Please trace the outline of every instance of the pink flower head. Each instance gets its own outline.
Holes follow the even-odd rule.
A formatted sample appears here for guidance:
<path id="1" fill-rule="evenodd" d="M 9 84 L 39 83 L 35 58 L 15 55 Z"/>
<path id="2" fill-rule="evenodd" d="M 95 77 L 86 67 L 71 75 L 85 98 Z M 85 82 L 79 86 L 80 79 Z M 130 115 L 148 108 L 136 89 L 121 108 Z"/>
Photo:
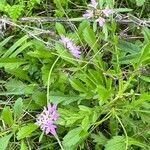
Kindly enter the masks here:
<path id="1" fill-rule="evenodd" d="M 66 46 L 68 42 L 69 43 L 72 41 L 70 39 L 62 35 L 59 41 Z"/>
<path id="2" fill-rule="evenodd" d="M 60 40 L 59 40 L 67 49 L 68 47 L 68 49 L 73 56 L 77 58 L 79 58 L 81 53 L 80 50 L 80 46 L 76 46 L 71 39 L 68 38 L 64 36 L 61 36 Z"/>
<path id="3" fill-rule="evenodd" d="M 56 135 L 56 130 L 57 126 L 55 124 L 54 126 L 54 121 L 58 120 L 59 116 L 60 115 L 56 112 L 57 106 L 57 104 L 52 105 L 49 103 L 47 107 L 44 107 L 44 109 L 41 114 L 39 114 L 36 120 L 36 123 L 39 127 L 40 125 L 41 131 L 42 129 L 45 133 L 46 134 L 51 133 L 52 135 Z"/>
<path id="4" fill-rule="evenodd" d="M 99 26 L 103 27 L 102 26 L 104 25 L 105 21 L 105 19 L 101 17 L 100 17 L 95 21 L 99 23 Z"/>
<path id="5" fill-rule="evenodd" d="M 104 15 L 108 17 L 110 14 L 113 14 L 113 10 L 108 8 L 107 6 L 106 8 L 101 11 L 105 14 Z"/>
<path id="6" fill-rule="evenodd" d="M 88 19 L 92 17 L 93 17 L 93 10 L 86 10 L 85 14 L 83 14 L 83 18 L 84 17 Z"/>
<path id="7" fill-rule="evenodd" d="M 91 4 L 90 2 L 89 6 L 94 8 L 95 10 L 98 4 L 96 1 L 97 0 L 91 0 Z"/>

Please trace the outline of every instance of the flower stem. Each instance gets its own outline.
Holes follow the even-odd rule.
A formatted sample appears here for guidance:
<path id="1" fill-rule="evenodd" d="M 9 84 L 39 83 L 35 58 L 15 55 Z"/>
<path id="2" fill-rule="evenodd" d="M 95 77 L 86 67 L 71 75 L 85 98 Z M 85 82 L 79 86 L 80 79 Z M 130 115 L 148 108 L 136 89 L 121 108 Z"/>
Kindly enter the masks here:
<path id="1" fill-rule="evenodd" d="M 64 149 L 58 136 L 56 134 L 55 137 L 56 138 L 61 149 L 61 150 L 65 150 Z"/>
<path id="2" fill-rule="evenodd" d="M 52 65 L 49 71 L 48 79 L 47 84 L 47 105 L 49 102 L 49 98 L 50 92 L 49 87 L 50 89 L 50 82 L 52 71 L 54 67 L 58 60 L 59 60 L 60 56 L 59 55 Z"/>

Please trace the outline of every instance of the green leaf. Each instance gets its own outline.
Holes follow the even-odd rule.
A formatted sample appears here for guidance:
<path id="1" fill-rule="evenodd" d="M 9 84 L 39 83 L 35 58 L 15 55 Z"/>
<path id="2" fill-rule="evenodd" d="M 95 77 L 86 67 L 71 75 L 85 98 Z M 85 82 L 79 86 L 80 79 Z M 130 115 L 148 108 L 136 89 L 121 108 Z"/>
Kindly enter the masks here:
<path id="1" fill-rule="evenodd" d="M 31 80 L 28 74 L 28 71 L 24 70 L 20 67 L 16 68 L 12 68 L 14 69 L 6 68 L 5 71 L 15 76 L 15 77 L 19 77 L 17 78 L 21 79 L 31 82 Z"/>
<path id="2" fill-rule="evenodd" d="M 67 134 L 63 139 L 63 146 L 69 148 L 75 146 L 79 143 L 87 136 L 87 132 L 83 133 L 83 136 L 82 133 L 82 128 L 78 127 L 79 128 L 76 128 L 68 132 Z"/>
<path id="3" fill-rule="evenodd" d="M 11 40 L 13 36 L 10 36 L 6 38 L 1 42 L 0 43 L 0 49 L 5 45 Z"/>
<path id="4" fill-rule="evenodd" d="M 14 113 L 15 119 L 19 119 L 20 118 L 23 111 L 22 107 L 23 109 L 23 103 L 22 98 L 18 98 L 15 102 L 14 106 L 13 110 L 14 108 Z"/>
<path id="5" fill-rule="evenodd" d="M 5 135 L 5 136 L 0 138 L 0 150 L 6 150 L 6 149 L 8 145 L 9 141 L 13 134 L 8 134 L 10 135 Z"/>
<path id="6" fill-rule="evenodd" d="M 24 51 L 24 50 L 32 45 L 32 43 L 30 42 L 28 42 L 22 45 L 22 46 L 17 49 L 15 49 L 17 50 L 13 52 L 10 56 L 10 58 L 15 57 L 20 53 Z"/>
<path id="7" fill-rule="evenodd" d="M 1 116 L 5 123 L 9 125 L 9 126 L 13 125 L 13 121 L 12 112 L 9 106 L 8 106 L 4 107 L 4 108 L 2 112 Z"/>
<path id="8" fill-rule="evenodd" d="M 57 23 L 56 22 L 55 27 L 59 35 L 65 35 L 66 32 L 64 27 L 61 23 Z"/>
<path id="9" fill-rule="evenodd" d="M 0 68 L 5 67 L 3 68 L 15 69 L 19 67 L 21 65 L 26 63 L 23 59 L 15 58 L 0 58 Z"/>
<path id="10" fill-rule="evenodd" d="M 11 55 L 20 45 L 28 39 L 28 36 L 26 35 L 24 36 L 16 42 L 14 42 L 16 43 L 12 45 L 5 53 L 2 57 L 3 58 L 9 57 L 9 55 Z"/>
<path id="11" fill-rule="evenodd" d="M 28 150 L 27 146 L 26 145 L 22 139 L 21 143 L 21 147 L 20 150 Z"/>
<path id="12" fill-rule="evenodd" d="M 105 150 L 126 150 L 126 141 L 124 136 L 113 136 L 113 138 L 107 141 L 107 144 L 105 144 Z"/>
<path id="13" fill-rule="evenodd" d="M 36 85 L 32 84 L 28 84 L 28 85 L 18 80 L 13 79 L 9 81 L 5 84 L 5 88 L 7 89 L 7 93 L 8 93 L 12 94 L 10 93 L 17 95 L 28 94 L 32 94 L 33 93 L 33 89 L 34 90 Z M 1 93 L 0 95 L 2 95 Z"/>
<path id="14" fill-rule="evenodd" d="M 130 54 L 135 53 L 139 53 L 141 50 L 138 46 L 130 42 L 125 41 L 121 40 L 119 40 L 117 47 L 122 51 L 132 53 Z"/>
<path id="15" fill-rule="evenodd" d="M 85 87 L 83 83 L 82 85 L 82 82 L 79 81 L 81 80 L 75 79 L 71 80 L 70 81 L 70 82 L 73 88 L 78 91 L 88 93 L 88 91 Z"/>
<path id="16" fill-rule="evenodd" d="M 134 9 L 124 8 L 116 8 L 118 9 L 114 9 L 114 11 L 119 12 L 129 12 L 133 10 Z"/>
<path id="17" fill-rule="evenodd" d="M 99 134 L 91 134 L 91 136 L 93 140 L 93 142 L 94 142 L 100 145 L 105 145 L 107 143 L 108 139 L 100 132 L 97 133 Z"/>
<path id="18" fill-rule="evenodd" d="M 141 63 L 149 59 L 150 59 L 150 43 L 149 43 L 143 47 L 140 58 L 139 59 L 139 63 Z"/>
<path id="19" fill-rule="evenodd" d="M 144 76 L 140 76 L 140 78 L 146 82 L 149 82 L 150 84 L 150 77 Z"/>
<path id="20" fill-rule="evenodd" d="M 47 104 L 46 94 L 44 92 L 36 91 L 37 92 L 33 93 L 32 98 L 35 102 L 37 104 L 43 107 L 44 106 Z"/>
<path id="21" fill-rule="evenodd" d="M 83 32 L 83 35 L 84 39 L 91 48 L 92 49 L 94 50 L 94 54 L 95 53 L 98 51 L 99 45 L 98 45 L 96 37 L 94 31 L 90 28 L 85 28 Z"/>
<path id="22" fill-rule="evenodd" d="M 136 0 L 136 2 L 137 6 L 141 6 L 144 5 L 144 4 L 146 0 Z"/>
<path id="23" fill-rule="evenodd" d="M 17 134 L 17 139 L 20 140 L 22 139 L 30 136 L 32 132 L 33 132 L 39 127 L 37 125 L 33 123 L 30 123 L 20 128 Z"/>
<path id="24" fill-rule="evenodd" d="M 62 103 L 63 105 L 67 105 L 73 102 L 78 101 L 84 99 L 82 97 L 75 95 L 65 95 L 61 93 L 51 92 L 50 94 L 50 98 L 51 102 L 55 103 L 53 102 Z"/>
<path id="25" fill-rule="evenodd" d="M 99 98 L 101 105 L 110 97 L 111 93 L 112 92 L 101 85 L 100 84 L 97 88 L 97 93 L 98 91 Z"/>
<path id="26" fill-rule="evenodd" d="M 138 139 L 130 138 L 129 136 L 129 145 L 135 145 L 139 147 L 144 148 L 148 150 L 150 149 L 150 146 L 144 143 L 141 143 L 143 142 L 136 140 Z"/>
<path id="27" fill-rule="evenodd" d="M 88 116 L 85 116 L 81 123 L 81 126 L 84 131 L 88 131 L 88 130 L 90 126 L 90 116 L 86 115 Z"/>
<path id="28" fill-rule="evenodd" d="M 78 29 L 78 33 L 81 37 L 82 35 L 82 34 L 85 28 L 90 27 L 90 22 L 86 20 L 82 21 L 79 25 Z"/>

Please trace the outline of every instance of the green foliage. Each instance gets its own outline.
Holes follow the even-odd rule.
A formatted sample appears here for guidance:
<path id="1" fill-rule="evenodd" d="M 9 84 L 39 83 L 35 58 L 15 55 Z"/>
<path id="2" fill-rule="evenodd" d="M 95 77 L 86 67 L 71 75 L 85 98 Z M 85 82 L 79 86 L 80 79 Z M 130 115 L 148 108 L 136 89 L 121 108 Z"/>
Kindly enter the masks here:
<path id="1" fill-rule="evenodd" d="M 5 136 L 0 138 L 0 149 L 2 150 L 6 150 L 8 144 L 10 139 L 12 136 L 12 134 L 8 134 L 10 135 L 5 135 Z"/>
<path id="2" fill-rule="evenodd" d="M 115 149 L 120 150 L 126 150 L 126 146 L 125 139 L 123 136 L 116 136 L 114 137 L 110 140 L 108 140 L 106 146 L 105 144 L 105 149 L 108 150 L 117 150 Z"/>
<path id="3" fill-rule="evenodd" d="M 30 134 L 38 128 L 38 126 L 34 124 L 30 124 L 32 123 L 28 124 L 20 128 L 18 133 L 17 134 L 17 139 L 20 140 L 30 136 Z"/>
<path id="4" fill-rule="evenodd" d="M 91 8 L 87 6 L 89 2 L 85 0 L 67 1 L 55 0 L 51 1 L 31 0 L 16 0 L 10 1 L 0 0 L 0 14 L 7 15 L 18 25 L 14 27 L 8 24 L 0 29 L 0 33 L 5 30 L 0 42 L 0 142 L 0 149 L 19 149 L 23 150 L 32 149 L 58 149 L 71 150 L 75 150 L 79 149 L 84 150 L 89 149 L 94 150 L 146 150 L 150 149 L 149 145 L 150 139 L 150 130 L 149 132 L 150 121 L 149 117 L 150 111 L 150 76 L 150 30 L 145 27 L 137 26 L 132 20 L 130 24 L 121 25 L 118 17 L 134 15 L 138 17 L 148 18 L 149 12 L 148 8 L 149 2 L 145 0 L 123 1 L 99 0 L 100 9 L 104 9 L 107 6 L 114 9 L 115 14 L 106 19 L 106 23 L 103 28 L 98 25 L 94 18 L 86 19 L 82 16 L 85 10 Z M 57 135 L 50 134 L 46 135 L 35 123 L 37 117 L 47 104 L 47 102 L 56 103 L 58 104 L 59 119 L 54 123 L 57 127 Z M 62 34 L 71 39 L 75 45 L 80 46 L 81 57 L 77 58 L 72 55 L 74 45 L 62 45 L 59 39 Z M 36 20 L 36 22 L 22 22 L 18 20 L 20 16 L 39 17 L 45 20 L 44 16 L 50 19 L 53 17 L 57 20 L 55 23 Z M 64 17 L 61 22 L 58 17 Z M 93 11 L 102 15 L 99 11 Z M 114 21 L 117 17 L 118 22 Z M 67 49 L 70 46 L 71 50 Z"/>

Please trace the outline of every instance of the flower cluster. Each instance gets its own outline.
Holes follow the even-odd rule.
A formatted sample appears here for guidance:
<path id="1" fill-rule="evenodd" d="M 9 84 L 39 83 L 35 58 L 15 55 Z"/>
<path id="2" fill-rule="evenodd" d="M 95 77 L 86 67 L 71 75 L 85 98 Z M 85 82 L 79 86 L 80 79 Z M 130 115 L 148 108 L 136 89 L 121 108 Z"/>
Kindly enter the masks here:
<path id="1" fill-rule="evenodd" d="M 113 14 L 113 10 L 107 7 L 105 9 L 101 10 L 97 9 L 98 3 L 97 4 L 96 0 L 91 0 L 91 3 L 87 6 L 91 6 L 89 7 L 93 9 L 91 9 L 85 10 L 87 11 L 83 14 L 83 18 L 84 17 L 88 19 L 93 17 L 97 17 L 96 22 L 97 22 L 100 24 L 98 25 L 102 27 L 106 21 L 105 18 L 105 17 L 109 17 L 110 14 Z M 100 12 L 98 15 L 94 13 L 96 12 Z"/>
<path id="2" fill-rule="evenodd" d="M 54 124 L 55 121 L 59 118 L 59 114 L 56 112 L 57 106 L 57 104 L 52 105 L 49 103 L 47 107 L 44 107 L 44 109 L 41 114 L 39 114 L 36 120 L 36 123 L 39 127 L 40 125 L 41 131 L 42 129 L 45 133 L 46 134 L 50 133 L 54 135 L 56 135 L 56 130 L 57 126 L 55 125 Z"/>
<path id="3" fill-rule="evenodd" d="M 80 50 L 80 46 L 76 46 L 71 39 L 68 38 L 62 35 L 59 41 L 67 48 L 68 48 L 70 52 L 74 57 L 79 58 L 81 53 Z"/>

